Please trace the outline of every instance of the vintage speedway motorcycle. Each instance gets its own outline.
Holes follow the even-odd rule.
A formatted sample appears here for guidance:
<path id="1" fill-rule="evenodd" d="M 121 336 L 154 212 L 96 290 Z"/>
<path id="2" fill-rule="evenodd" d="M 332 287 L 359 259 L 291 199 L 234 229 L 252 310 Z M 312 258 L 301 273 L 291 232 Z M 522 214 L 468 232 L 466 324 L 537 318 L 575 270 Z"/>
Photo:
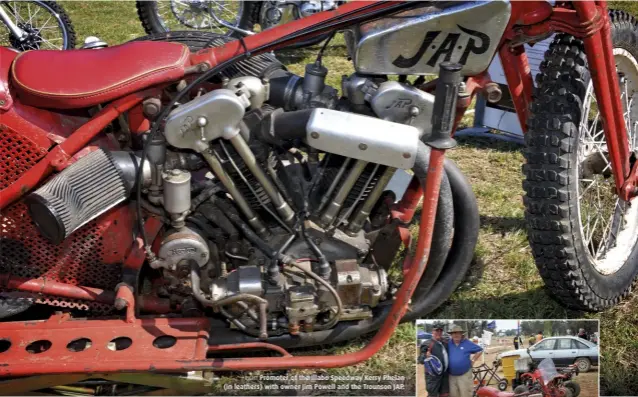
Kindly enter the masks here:
<path id="1" fill-rule="evenodd" d="M 347 366 L 368 359 L 384 345 L 400 322 L 423 316 L 445 301 L 467 273 L 478 236 L 478 210 L 469 184 L 444 153 L 455 145 L 453 130 L 477 92 L 496 103 L 503 94 L 485 70 L 499 52 L 518 115 L 527 132 L 526 203 L 534 252 L 557 295 L 578 306 L 595 310 L 617 301 L 627 291 L 635 273 L 635 241 L 630 200 L 637 192 L 632 126 L 636 78 L 635 21 L 627 15 L 608 11 L 605 1 L 587 2 L 409 2 L 357 1 L 238 40 L 216 37 L 195 52 L 197 33 L 175 34 L 94 50 L 16 52 L 0 47 L 0 147 L 2 228 L 0 281 L 4 322 L 0 324 L 0 376 L 141 371 L 261 370 Z M 578 181 L 584 167 L 589 178 L 612 180 L 620 233 L 608 249 L 630 252 L 615 257 L 620 270 L 596 271 L 594 254 L 576 244 Z M 342 79 L 343 98 L 325 82 L 327 71 L 319 55 L 300 77 L 288 71 L 269 53 L 296 41 L 343 30 L 356 72 Z M 377 333 L 361 351 L 331 356 L 292 356 L 285 348 L 341 342 L 377 329 Z M 523 45 L 544 39 L 559 32 L 547 54 L 535 93 Z M 408 227 L 422 198 L 418 242 L 401 266 L 393 266 L 396 253 L 412 239 Z M 604 127 L 601 133 L 585 121 L 586 132 L 605 143 L 581 147 L 577 123 L 591 113 Z M 412 170 L 413 178 L 397 202 L 386 186 L 402 170 Z M 440 73 L 436 81 L 408 83 L 404 76 Z M 229 359 L 224 353 L 244 350 L 254 356 Z M 255 357 L 258 349 L 270 349 L 282 356 Z M 575 163 L 580 150 L 592 154 L 582 165 Z"/>
<path id="2" fill-rule="evenodd" d="M 526 374 L 535 387 L 531 389 L 521 386 L 512 392 L 503 392 L 493 387 L 486 386 L 478 388 L 476 393 L 477 397 L 577 397 L 572 388 L 563 384 L 565 376 L 558 372 L 551 358 L 545 358 L 532 373 Z"/>

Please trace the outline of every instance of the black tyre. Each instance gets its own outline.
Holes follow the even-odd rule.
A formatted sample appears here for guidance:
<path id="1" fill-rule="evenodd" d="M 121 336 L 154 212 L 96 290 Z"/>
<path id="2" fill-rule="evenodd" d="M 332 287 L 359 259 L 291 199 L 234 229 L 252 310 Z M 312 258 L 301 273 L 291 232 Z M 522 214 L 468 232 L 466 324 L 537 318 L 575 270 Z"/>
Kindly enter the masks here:
<path id="1" fill-rule="evenodd" d="M 504 380 L 499 381 L 497 386 L 500 391 L 504 391 L 506 390 L 508 386 L 508 382 L 507 379 L 502 379 Z"/>
<path id="2" fill-rule="evenodd" d="M 573 397 L 577 397 L 580 395 L 581 389 L 580 385 L 577 382 L 573 381 L 568 381 L 564 383 L 564 386 L 572 391 Z"/>
<path id="3" fill-rule="evenodd" d="M 4 23 L 0 29 L 0 46 L 10 46 L 20 51 L 40 49 L 57 49 L 62 50 L 75 48 L 76 42 L 76 35 L 70 18 L 62 6 L 53 1 L 2 1 L 0 5 L 15 25 L 23 31 L 25 36 L 21 38 L 17 37 Z"/>
<path id="4" fill-rule="evenodd" d="M 515 394 L 519 394 L 528 393 L 529 391 L 529 389 L 524 385 L 520 385 L 513 389 Z"/>
<path id="5" fill-rule="evenodd" d="M 582 357 L 581 358 L 577 358 L 574 362 L 574 363 L 578 368 L 580 373 L 584 373 L 588 372 L 591 368 L 591 362 L 588 358 Z"/>
<path id="6" fill-rule="evenodd" d="M 188 1 L 178 3 L 174 0 L 158 1 L 146 1 L 138 0 L 136 4 L 137 12 L 143 27 L 147 34 L 163 33 L 173 31 L 196 30 L 206 32 L 219 33 L 234 37 L 239 37 L 238 33 L 218 24 L 208 13 L 217 11 L 216 15 L 226 22 L 242 29 L 252 31 L 253 27 L 252 18 L 256 2 L 242 1 L 221 1 L 193 2 L 190 6 Z M 228 2 L 228 6 L 223 4 Z"/>
<path id="7" fill-rule="evenodd" d="M 638 203 L 624 202 L 617 197 L 606 144 L 598 112 L 582 41 L 566 34 L 559 34 L 551 44 L 536 78 L 537 88 L 531 109 L 526 142 L 523 188 L 527 194 L 524 198 L 529 241 L 540 273 L 551 293 L 567 306 L 580 310 L 598 311 L 617 303 L 626 296 L 638 272 Z M 624 12 L 610 11 L 614 53 L 619 73 L 623 73 L 620 89 L 627 120 L 630 149 L 636 149 L 636 122 L 638 118 L 638 78 L 638 36 L 635 19 Z"/>

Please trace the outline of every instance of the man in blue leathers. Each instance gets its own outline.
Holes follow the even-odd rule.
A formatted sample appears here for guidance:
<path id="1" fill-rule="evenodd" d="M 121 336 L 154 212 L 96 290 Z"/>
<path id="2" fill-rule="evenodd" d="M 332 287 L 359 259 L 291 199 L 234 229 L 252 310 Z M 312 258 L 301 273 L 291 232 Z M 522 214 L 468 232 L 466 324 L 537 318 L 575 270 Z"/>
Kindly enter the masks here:
<path id="1" fill-rule="evenodd" d="M 463 328 L 457 325 L 453 325 L 450 330 L 451 338 L 448 343 L 448 350 L 449 362 L 448 366 L 449 380 L 449 397 L 471 397 L 473 393 L 473 375 L 472 371 L 473 363 L 481 357 L 483 349 L 479 346 L 473 343 L 464 337 L 464 332 Z"/>

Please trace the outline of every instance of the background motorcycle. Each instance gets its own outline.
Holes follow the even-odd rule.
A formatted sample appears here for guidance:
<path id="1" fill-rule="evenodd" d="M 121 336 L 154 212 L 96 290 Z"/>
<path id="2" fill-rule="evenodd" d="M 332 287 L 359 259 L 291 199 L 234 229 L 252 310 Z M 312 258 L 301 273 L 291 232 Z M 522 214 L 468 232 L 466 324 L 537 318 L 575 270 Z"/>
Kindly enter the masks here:
<path id="1" fill-rule="evenodd" d="M 400 321 L 427 314 L 450 296 L 469 268 L 478 232 L 477 208 L 470 186 L 443 153 L 455 144 L 450 135 L 477 91 L 496 103 L 503 93 L 484 71 L 499 50 L 521 121 L 531 116 L 528 154 L 535 169 L 531 211 L 554 211 L 553 216 L 572 216 L 556 210 L 556 200 L 578 200 L 578 195 L 534 195 L 542 190 L 555 192 L 537 179 L 546 176 L 567 184 L 579 179 L 558 177 L 554 166 L 573 166 L 547 150 L 565 150 L 580 137 L 575 133 L 561 139 L 543 139 L 547 134 L 572 132 L 576 109 L 590 79 L 585 70 L 591 69 L 607 144 L 596 152 L 609 153 L 621 200 L 628 201 L 634 193 L 631 172 L 621 172 L 630 162 L 623 108 L 609 104 L 621 98 L 614 62 L 611 35 L 626 38 L 633 34 L 615 12 L 610 25 L 605 3 L 488 2 L 484 3 L 353 2 L 261 33 L 191 53 L 186 46 L 165 40 L 187 40 L 197 34 L 171 35 L 162 42 L 139 42 L 93 51 L 34 51 L 18 55 L 1 47 L 3 139 L 3 187 L 0 197 L 3 216 L 2 286 L 10 293 L 17 291 L 52 307 L 73 308 L 86 316 L 117 315 L 117 320 L 68 321 L 70 315 L 57 315 L 52 321 L 0 323 L 4 339 L 1 374 L 17 376 L 37 373 L 215 369 L 230 370 L 331 367 L 351 365 L 371 357 L 386 342 Z M 320 53 L 300 77 L 288 71 L 267 53 L 288 44 L 349 27 L 346 38 L 357 72 L 342 78 L 343 99 L 326 82 Z M 532 97 L 530 77 L 521 43 L 542 39 L 555 31 L 562 31 L 547 55 L 578 56 L 570 62 L 547 58 L 541 93 L 552 97 Z M 379 332 L 363 350 L 340 356 L 294 357 L 273 344 L 292 347 L 347 340 L 378 328 Z M 261 348 L 276 349 L 283 357 L 206 361 L 207 352 Z M 409 223 L 423 197 L 417 249 L 400 267 L 392 266 L 401 245 L 410 245 Z M 412 168 L 416 176 L 397 205 L 384 188 L 398 168 Z M 406 75 L 441 72 L 437 83 L 409 82 Z M 534 122 L 561 104 L 556 122 Z M 405 24 L 422 32 L 423 42 L 404 39 L 415 35 Z M 78 352 L 77 341 L 84 341 L 82 354 L 68 355 L 67 351 Z M 172 315 L 139 318 L 139 312 Z M 453 30 L 440 32 L 443 17 Z M 574 258 L 546 250 L 563 261 Z M 207 170 L 217 177 L 207 181 Z M 387 76 L 401 74 L 397 82 Z"/>
<path id="2" fill-rule="evenodd" d="M 70 49 L 75 47 L 75 33 L 70 18 L 60 5 L 52 1 L 0 1 L 0 20 L 4 26 L 0 31 L 0 46 L 9 46 L 20 51 L 40 49 Z"/>
<path id="3" fill-rule="evenodd" d="M 480 387 L 477 391 L 477 397 L 512 397 L 516 396 L 521 397 L 576 397 L 572 390 L 579 385 L 572 382 L 571 385 L 567 385 L 565 381 L 566 377 L 558 372 L 552 360 L 548 358 L 543 360 L 534 371 L 526 374 L 526 381 L 530 386 L 521 385 L 515 388 L 514 393 L 502 392 L 493 387 Z"/>
<path id="4" fill-rule="evenodd" d="M 177 30 L 188 30 L 192 29 L 224 34 L 235 37 L 240 37 L 252 34 L 257 24 L 260 30 L 264 30 L 323 11 L 334 9 L 344 1 L 303 1 L 295 0 L 273 1 L 213 1 L 191 0 L 169 0 L 167 1 L 137 1 L 136 5 L 140 19 L 145 30 L 149 34 L 162 33 Z M 328 36 L 323 35 L 312 39 L 293 44 L 290 48 L 297 48 L 317 44 Z"/>

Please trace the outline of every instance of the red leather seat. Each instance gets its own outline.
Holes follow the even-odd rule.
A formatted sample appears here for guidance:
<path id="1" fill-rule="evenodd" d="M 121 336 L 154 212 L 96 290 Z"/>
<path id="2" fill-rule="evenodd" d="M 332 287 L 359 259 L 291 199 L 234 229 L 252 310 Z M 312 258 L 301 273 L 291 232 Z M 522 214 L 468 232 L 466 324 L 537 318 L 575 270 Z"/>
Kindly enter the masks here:
<path id="1" fill-rule="evenodd" d="M 139 41 L 102 49 L 91 49 L 60 51 L 48 50 L 29 51 L 19 54 L 12 64 L 11 77 L 17 96 L 22 103 L 36 107 L 66 109 L 89 107 L 115 99 L 150 86 L 181 78 L 184 74 L 184 70 L 190 63 L 189 48 L 181 43 L 165 42 Z"/>

